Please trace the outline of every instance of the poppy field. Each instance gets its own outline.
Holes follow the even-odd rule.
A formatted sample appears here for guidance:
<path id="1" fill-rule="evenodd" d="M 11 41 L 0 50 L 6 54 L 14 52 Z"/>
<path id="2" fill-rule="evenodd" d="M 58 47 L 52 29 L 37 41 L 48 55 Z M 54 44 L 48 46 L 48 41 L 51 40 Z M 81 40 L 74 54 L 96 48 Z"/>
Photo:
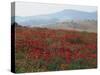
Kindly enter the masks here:
<path id="1" fill-rule="evenodd" d="M 85 69 L 96 68 L 97 66 L 97 33 L 91 32 L 80 31 L 70 30 L 53 29 L 33 27 L 32 28 L 28 27 L 15 27 L 15 63 L 16 71 L 17 73 L 22 72 L 20 73 L 29 72 L 38 72 L 51 71 L 68 70 L 81 69 Z"/>

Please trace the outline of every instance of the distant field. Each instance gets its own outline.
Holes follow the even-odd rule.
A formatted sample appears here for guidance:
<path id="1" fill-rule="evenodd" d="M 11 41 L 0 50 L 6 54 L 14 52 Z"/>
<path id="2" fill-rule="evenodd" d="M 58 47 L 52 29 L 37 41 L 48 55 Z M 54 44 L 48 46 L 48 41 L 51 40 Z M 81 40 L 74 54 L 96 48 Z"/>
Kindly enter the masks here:
<path id="1" fill-rule="evenodd" d="M 70 21 L 68 21 L 58 22 L 54 24 L 47 25 L 43 26 L 48 28 L 55 29 L 59 29 L 72 30 L 84 31 L 91 32 L 95 32 L 96 34 L 97 30 L 97 21 L 95 20 L 74 20 L 76 21 L 72 20 Z"/>
<path id="2" fill-rule="evenodd" d="M 59 29 L 55 30 L 56 29 L 39 28 L 33 27 L 34 28 L 22 27 L 17 27 L 16 25 L 16 32 L 15 30 L 16 35 L 15 42 L 16 42 L 15 47 L 16 45 L 16 54 L 15 52 L 16 60 L 16 72 L 38 72 L 49 71 L 66 70 L 79 69 L 83 69 L 96 68 L 97 66 L 97 33 L 82 32 L 78 31 L 70 30 L 63 30 Z"/>

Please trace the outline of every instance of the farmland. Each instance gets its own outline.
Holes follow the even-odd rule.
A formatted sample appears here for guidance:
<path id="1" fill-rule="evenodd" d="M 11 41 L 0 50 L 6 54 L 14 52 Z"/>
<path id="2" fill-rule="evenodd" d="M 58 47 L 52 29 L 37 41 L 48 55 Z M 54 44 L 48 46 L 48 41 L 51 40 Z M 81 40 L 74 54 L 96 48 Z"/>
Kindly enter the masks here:
<path id="1" fill-rule="evenodd" d="M 15 62 L 16 68 L 16 72 L 36 72 L 53 71 L 66 70 L 83 69 L 96 68 L 97 66 L 97 33 L 81 31 L 56 29 L 43 28 L 35 27 L 17 27 L 16 25 L 15 32 L 16 35 L 15 40 L 15 50 L 16 48 L 15 58 L 16 64 Z"/>

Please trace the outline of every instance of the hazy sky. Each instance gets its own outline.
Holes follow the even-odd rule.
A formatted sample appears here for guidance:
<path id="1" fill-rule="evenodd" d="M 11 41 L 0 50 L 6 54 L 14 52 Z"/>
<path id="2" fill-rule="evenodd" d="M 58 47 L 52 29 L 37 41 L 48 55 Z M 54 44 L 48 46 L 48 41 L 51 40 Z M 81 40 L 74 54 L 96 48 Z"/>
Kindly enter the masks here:
<path id="1" fill-rule="evenodd" d="M 51 4 L 39 3 L 25 2 L 16 2 L 15 5 L 16 5 L 15 8 L 16 12 L 15 13 L 16 16 L 32 16 L 36 15 L 47 14 L 56 12 L 66 9 L 71 9 L 83 11 L 88 12 L 93 12 L 97 10 L 97 7 L 91 6 L 80 6 L 76 5 L 78 6 L 74 5 L 69 5 L 65 4 L 67 5 L 63 4 Z"/>

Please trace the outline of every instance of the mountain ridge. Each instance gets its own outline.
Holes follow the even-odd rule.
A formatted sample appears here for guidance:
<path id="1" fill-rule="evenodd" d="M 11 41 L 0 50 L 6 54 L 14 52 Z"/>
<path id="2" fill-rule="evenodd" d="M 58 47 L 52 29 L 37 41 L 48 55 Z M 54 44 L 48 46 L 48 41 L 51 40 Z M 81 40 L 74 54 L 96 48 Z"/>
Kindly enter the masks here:
<path id="1" fill-rule="evenodd" d="M 30 25 L 28 26 L 33 25 L 37 25 L 46 24 L 50 24 L 65 20 L 87 20 L 85 19 L 93 20 L 91 19 L 96 20 L 97 18 L 96 12 L 97 14 L 96 10 L 95 12 L 88 12 L 76 10 L 68 9 L 64 9 L 64 10 L 57 12 L 49 14 L 38 15 L 34 16 L 25 16 L 23 17 L 19 16 L 15 16 L 15 21 L 18 23 L 22 25 Z M 12 18 L 13 20 L 14 15 Z"/>

